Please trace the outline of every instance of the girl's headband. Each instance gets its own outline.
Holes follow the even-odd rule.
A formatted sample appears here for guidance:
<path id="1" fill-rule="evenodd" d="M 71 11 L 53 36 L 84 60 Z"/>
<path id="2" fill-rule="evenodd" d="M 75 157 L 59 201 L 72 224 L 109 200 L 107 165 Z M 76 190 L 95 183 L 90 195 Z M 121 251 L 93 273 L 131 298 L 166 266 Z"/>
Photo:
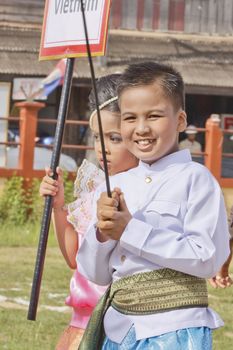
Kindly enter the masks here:
<path id="1" fill-rule="evenodd" d="M 118 96 L 114 96 L 116 97 L 113 97 L 103 103 L 99 106 L 99 110 L 101 110 L 108 105 L 113 102 L 117 100 L 118 100 Z M 91 114 L 89 119 L 89 123 L 90 127 L 92 127 L 93 119 L 93 118 L 97 111 L 97 109 L 95 109 Z"/>

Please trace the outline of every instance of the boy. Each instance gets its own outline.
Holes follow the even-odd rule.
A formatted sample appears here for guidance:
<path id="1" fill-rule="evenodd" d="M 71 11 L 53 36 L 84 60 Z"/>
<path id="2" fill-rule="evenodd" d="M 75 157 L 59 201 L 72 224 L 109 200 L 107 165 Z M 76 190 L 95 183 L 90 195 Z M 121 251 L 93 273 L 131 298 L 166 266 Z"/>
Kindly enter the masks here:
<path id="1" fill-rule="evenodd" d="M 182 77 L 171 67 L 150 62 L 146 62 L 129 66 L 122 75 L 118 91 L 119 103 L 121 114 L 121 133 L 126 146 L 140 161 L 138 167 L 110 178 L 113 190 L 112 198 L 108 198 L 106 193 L 102 193 L 97 203 L 97 219 L 90 228 L 80 249 L 78 260 L 80 272 L 93 281 L 101 285 L 112 283 L 109 296 L 102 300 L 89 324 L 80 349 L 161 349 L 165 350 L 192 349 L 211 349 L 211 330 L 222 325 L 222 320 L 208 307 L 207 292 L 205 278 L 214 276 L 229 255 L 229 241 L 226 215 L 223 198 L 218 184 L 206 168 L 192 161 L 189 150 L 178 151 L 178 134 L 186 129 L 186 115 L 184 111 L 184 87 Z M 106 336 L 103 345 L 97 342 L 98 322 L 105 311 L 103 323 Z M 102 186 L 98 193 L 106 191 Z"/>

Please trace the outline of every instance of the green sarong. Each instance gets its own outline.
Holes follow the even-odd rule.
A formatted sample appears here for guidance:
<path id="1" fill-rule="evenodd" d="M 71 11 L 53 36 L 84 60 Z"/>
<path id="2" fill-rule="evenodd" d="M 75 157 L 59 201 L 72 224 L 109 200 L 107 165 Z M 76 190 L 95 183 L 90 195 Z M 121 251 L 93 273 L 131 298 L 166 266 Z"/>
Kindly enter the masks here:
<path id="1" fill-rule="evenodd" d="M 106 311 L 110 305 L 119 312 L 130 315 L 146 315 L 178 309 L 196 307 L 208 307 L 208 301 L 207 287 L 205 279 L 200 278 L 169 269 L 165 269 L 157 270 L 125 277 L 116 281 L 110 286 L 97 305 L 93 312 L 83 336 L 82 340 L 78 349 L 81 350 L 100 350 L 105 336 L 103 326 L 103 318 Z"/>

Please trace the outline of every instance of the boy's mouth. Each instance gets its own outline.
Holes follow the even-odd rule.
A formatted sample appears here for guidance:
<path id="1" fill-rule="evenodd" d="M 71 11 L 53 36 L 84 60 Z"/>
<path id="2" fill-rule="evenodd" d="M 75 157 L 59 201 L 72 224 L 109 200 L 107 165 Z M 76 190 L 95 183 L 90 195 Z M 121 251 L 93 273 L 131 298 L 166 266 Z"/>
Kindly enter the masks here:
<path id="1" fill-rule="evenodd" d="M 145 152 L 146 151 L 151 151 L 153 146 L 156 141 L 156 139 L 139 139 L 141 140 L 137 140 L 133 141 L 136 143 L 138 149 Z"/>
<path id="2" fill-rule="evenodd" d="M 144 139 L 140 140 L 135 140 L 135 142 L 139 145 L 146 146 L 153 143 L 154 140 L 152 139 Z"/>

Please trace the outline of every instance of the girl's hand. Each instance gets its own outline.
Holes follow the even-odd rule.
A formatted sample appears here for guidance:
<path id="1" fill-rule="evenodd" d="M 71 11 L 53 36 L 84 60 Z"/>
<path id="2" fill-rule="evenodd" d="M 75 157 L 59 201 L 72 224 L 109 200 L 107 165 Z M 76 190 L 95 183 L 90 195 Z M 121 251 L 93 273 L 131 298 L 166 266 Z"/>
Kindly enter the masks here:
<path id="1" fill-rule="evenodd" d="M 211 287 L 218 288 L 218 287 L 223 288 L 230 287 L 233 283 L 233 282 L 230 276 L 229 275 L 229 270 L 228 272 L 229 266 L 225 263 L 222 267 L 220 271 L 218 272 L 216 276 L 210 279 L 209 278 L 209 283 L 213 286 Z"/>
<path id="2" fill-rule="evenodd" d="M 230 242 L 230 253 L 228 258 L 224 264 L 222 266 L 220 270 L 216 275 L 216 276 L 210 279 L 209 278 L 209 283 L 215 288 L 219 287 L 222 288 L 231 287 L 229 286 L 233 285 L 233 281 L 229 274 L 229 268 L 231 263 L 233 252 L 233 238 L 231 238 L 229 244 Z"/>
<path id="3" fill-rule="evenodd" d="M 231 286 L 233 282 L 230 276 L 229 275 L 226 277 L 222 277 L 218 275 L 214 277 L 210 279 L 209 278 L 209 282 L 212 286 L 212 287 L 217 288 L 220 287 L 218 288 L 223 288 L 230 287 Z"/>
<path id="4" fill-rule="evenodd" d="M 58 208 L 63 207 L 65 203 L 64 194 L 63 174 L 61 169 L 57 166 L 56 172 L 58 176 L 57 180 L 55 180 L 51 177 L 53 174 L 50 168 L 46 168 L 45 171 L 46 174 L 42 180 L 41 184 L 40 185 L 39 192 L 40 196 L 52 195 L 53 199 L 53 208 Z"/>

